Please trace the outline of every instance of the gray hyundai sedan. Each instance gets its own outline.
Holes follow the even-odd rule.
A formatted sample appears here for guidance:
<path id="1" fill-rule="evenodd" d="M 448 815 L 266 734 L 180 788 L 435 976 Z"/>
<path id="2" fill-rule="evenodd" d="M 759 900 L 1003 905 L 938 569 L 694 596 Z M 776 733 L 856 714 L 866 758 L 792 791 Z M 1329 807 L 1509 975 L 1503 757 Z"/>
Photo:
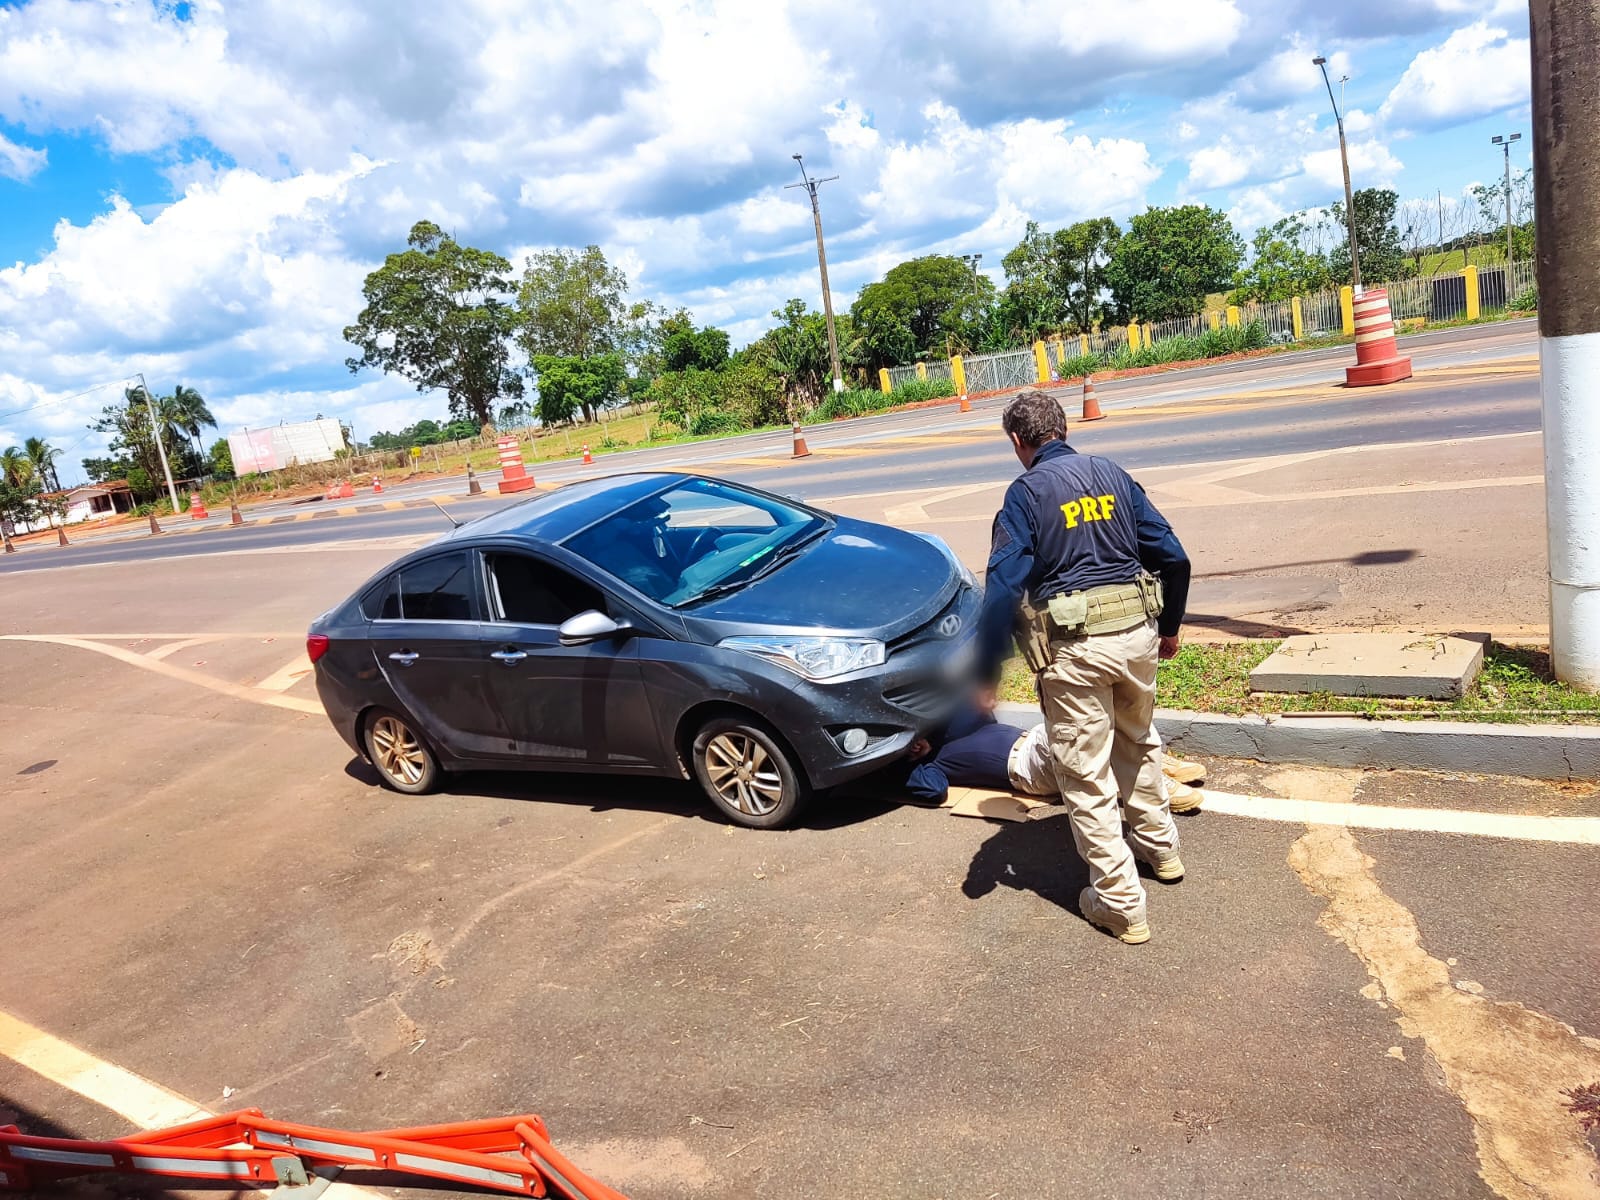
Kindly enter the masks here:
<path id="1" fill-rule="evenodd" d="M 574 484 L 467 524 L 395 563 L 310 626 L 307 643 L 321 700 L 336 729 L 395 791 L 425 794 L 452 771 L 524 769 L 696 778 L 720 812 L 738 824 L 769 829 L 791 823 L 811 796 L 888 765 L 961 699 L 981 596 L 972 576 L 940 539 L 842 517 L 740 485 L 695 475 L 649 472 Z"/>

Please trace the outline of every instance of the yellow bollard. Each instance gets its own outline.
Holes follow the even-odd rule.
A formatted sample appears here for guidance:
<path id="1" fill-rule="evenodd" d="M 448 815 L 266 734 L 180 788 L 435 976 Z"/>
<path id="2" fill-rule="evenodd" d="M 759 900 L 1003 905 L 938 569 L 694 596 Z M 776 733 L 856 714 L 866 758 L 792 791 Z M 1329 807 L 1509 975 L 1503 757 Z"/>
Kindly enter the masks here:
<path id="1" fill-rule="evenodd" d="M 957 355 L 950 358 L 951 376 L 957 395 L 964 397 L 967 390 L 965 375 L 961 357 Z"/>
<path id="2" fill-rule="evenodd" d="M 887 368 L 880 368 L 879 374 L 880 386 L 882 393 L 886 395 L 892 393 L 892 388 L 889 373 Z"/>
<path id="3" fill-rule="evenodd" d="M 1295 295 L 1291 300 L 1291 311 L 1293 336 L 1296 341 L 1301 341 L 1304 337 L 1302 306 L 1301 297 Z"/>
<path id="4" fill-rule="evenodd" d="M 1154 340 L 1153 327 L 1150 323 L 1145 323 L 1143 329 L 1142 344 L 1147 347 L 1152 345 Z"/>
<path id="5" fill-rule="evenodd" d="M 1227 319 L 1227 324 L 1231 327 L 1238 327 L 1240 324 L 1240 310 L 1239 306 L 1229 304 L 1226 309 Z"/>
<path id="6" fill-rule="evenodd" d="M 1469 265 L 1462 270 L 1461 274 L 1465 281 L 1466 305 L 1466 317 L 1470 320 L 1479 319 L 1481 311 L 1481 294 L 1478 268 L 1474 265 Z"/>
<path id="7" fill-rule="evenodd" d="M 1080 348 L 1080 355 L 1088 356 L 1089 350 L 1089 339 L 1086 333 L 1079 334 Z"/>
<path id="8" fill-rule="evenodd" d="M 1136 323 L 1130 323 L 1127 328 L 1128 347 L 1130 352 L 1136 352 L 1139 348 L 1139 325 Z"/>
<path id="9" fill-rule="evenodd" d="M 1039 384 L 1047 384 L 1050 380 L 1050 370 L 1047 350 L 1044 342 L 1040 340 L 1034 343 L 1034 354 L 1036 366 L 1036 379 Z"/>
<path id="10" fill-rule="evenodd" d="M 1345 336 L 1353 336 L 1355 331 L 1353 308 L 1353 288 L 1349 285 L 1344 285 L 1340 290 L 1340 300 L 1342 329 Z"/>
<path id="11" fill-rule="evenodd" d="M 925 362 L 920 361 L 915 364 L 916 368 L 916 375 L 918 380 L 924 381 L 927 379 L 926 366 Z"/>
<path id="12" fill-rule="evenodd" d="M 1220 328 L 1221 318 L 1221 313 L 1217 310 L 1210 310 L 1208 313 L 1209 323 L 1211 330 L 1215 331 Z"/>

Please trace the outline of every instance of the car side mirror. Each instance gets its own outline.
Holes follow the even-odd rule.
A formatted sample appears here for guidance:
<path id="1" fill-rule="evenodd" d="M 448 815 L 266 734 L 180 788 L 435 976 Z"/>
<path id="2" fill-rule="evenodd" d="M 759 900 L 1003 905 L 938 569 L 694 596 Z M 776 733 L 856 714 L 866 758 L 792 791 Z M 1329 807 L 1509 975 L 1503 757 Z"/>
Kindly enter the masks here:
<path id="1" fill-rule="evenodd" d="M 621 635 L 631 628 L 627 622 L 619 622 L 596 610 L 589 610 L 572 616 L 559 627 L 558 634 L 560 644 L 564 646 L 576 646 L 589 644 Z"/>

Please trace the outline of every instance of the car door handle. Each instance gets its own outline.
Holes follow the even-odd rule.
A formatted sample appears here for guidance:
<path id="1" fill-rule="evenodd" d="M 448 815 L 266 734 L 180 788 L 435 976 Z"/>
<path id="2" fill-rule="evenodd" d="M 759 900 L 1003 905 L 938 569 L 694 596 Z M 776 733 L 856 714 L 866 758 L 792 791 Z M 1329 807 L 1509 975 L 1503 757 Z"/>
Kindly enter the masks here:
<path id="1" fill-rule="evenodd" d="M 417 652 L 404 651 L 391 653 L 389 659 L 402 665 L 408 667 L 414 664 L 420 656 Z"/>
<path id="2" fill-rule="evenodd" d="M 492 652 L 490 657 L 501 662 L 509 667 L 517 665 L 528 656 L 526 652 L 511 649 Z"/>

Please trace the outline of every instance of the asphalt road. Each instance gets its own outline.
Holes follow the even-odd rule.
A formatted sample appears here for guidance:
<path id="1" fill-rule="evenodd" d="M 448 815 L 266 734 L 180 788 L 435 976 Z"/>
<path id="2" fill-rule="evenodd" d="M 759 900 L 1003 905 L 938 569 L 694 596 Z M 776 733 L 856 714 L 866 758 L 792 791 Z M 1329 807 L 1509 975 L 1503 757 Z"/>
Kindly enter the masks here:
<path id="1" fill-rule="evenodd" d="M 1532 329 L 1518 322 L 1512 327 L 1474 327 L 1408 339 L 1419 372 L 1414 380 L 1384 388 L 1348 390 L 1330 385 L 1349 350 L 1307 352 L 1111 383 L 1102 390 L 1106 421 L 1072 424 L 1070 438 L 1079 449 L 1108 455 L 1132 471 L 1385 443 L 1425 442 L 1538 430 L 1540 420 L 1536 372 L 1528 362 Z M 807 429 L 811 458 L 792 460 L 789 436 L 764 433 L 710 443 L 604 455 L 590 468 L 572 464 L 538 470 L 540 482 L 555 485 L 608 472 L 666 468 L 703 470 L 823 504 L 835 498 L 1009 480 L 1019 468 L 995 426 L 1003 400 L 980 401 L 970 415 L 940 407 Z M 287 524 L 254 523 L 230 529 L 223 516 L 199 531 L 94 540 L 64 548 L 38 544 L 0 560 L 0 575 L 66 564 L 109 563 L 259 548 L 423 534 L 446 527 L 446 517 L 430 506 Z M 461 500 L 445 507 L 464 520 L 507 502 L 493 494 L 494 476 L 484 476 L 486 496 L 468 500 L 464 480 L 432 480 L 386 489 L 383 500 L 410 499 L 457 490 Z M 295 511 L 314 511 L 319 505 L 299 504 Z"/>
<path id="2" fill-rule="evenodd" d="M 834 801 L 797 830 L 767 835 L 717 824 L 688 785 L 495 773 L 457 778 L 435 798 L 382 792 L 317 711 L 298 637 L 308 618 L 385 561 L 385 546 L 347 542 L 9 576 L 0 610 L 0 762 L 6 835 L 0 882 L 0 1119 L 36 1133 L 103 1138 L 131 1133 L 129 1070 L 215 1112 L 254 1105 L 277 1117 L 354 1130 L 540 1112 L 574 1161 L 637 1200 L 810 1197 L 1454 1197 L 1593 1196 L 1596 1165 L 1561 1092 L 1600 1079 L 1599 941 L 1593 923 L 1596 847 L 1523 839 L 1546 816 L 1595 817 L 1593 787 L 1383 772 L 1301 771 L 1214 762 L 1214 783 L 1235 793 L 1333 801 L 1379 827 L 1344 829 L 1203 812 L 1182 822 L 1187 879 L 1151 889 L 1152 943 L 1123 947 L 1074 915 L 1084 877 L 1061 820 L 995 824 L 882 802 Z M 1507 818 L 1501 838 L 1382 828 L 1387 808 L 1464 810 Z M 219 1195 L 106 1180 L 71 1189 L 84 1197 Z M 447 1193 L 377 1176 L 379 1194 L 425 1200 Z M 72 1054 L 17 1041 L 17 1020 L 71 1045 Z"/>

